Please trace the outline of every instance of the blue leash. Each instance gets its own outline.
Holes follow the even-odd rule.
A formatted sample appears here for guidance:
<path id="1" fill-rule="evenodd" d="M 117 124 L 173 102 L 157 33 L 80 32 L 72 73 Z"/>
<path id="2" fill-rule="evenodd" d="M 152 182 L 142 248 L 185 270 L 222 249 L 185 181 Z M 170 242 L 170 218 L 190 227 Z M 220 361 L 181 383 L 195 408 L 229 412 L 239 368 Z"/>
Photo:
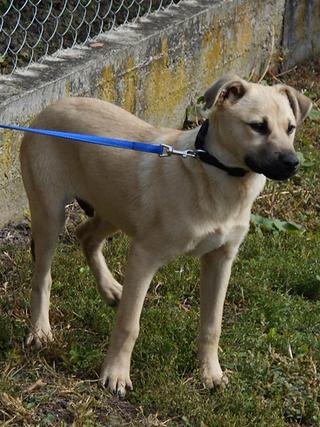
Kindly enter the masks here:
<path id="1" fill-rule="evenodd" d="M 126 140 L 90 135 L 66 132 L 43 129 L 39 129 L 24 127 L 13 125 L 0 125 L 0 128 L 18 131 L 44 135 L 71 140 L 83 142 L 91 144 L 127 149 L 143 152 L 158 154 L 161 157 L 166 157 L 173 154 L 182 156 L 183 157 L 198 157 L 198 150 L 176 150 L 171 146 L 164 144 L 152 144 Z"/>

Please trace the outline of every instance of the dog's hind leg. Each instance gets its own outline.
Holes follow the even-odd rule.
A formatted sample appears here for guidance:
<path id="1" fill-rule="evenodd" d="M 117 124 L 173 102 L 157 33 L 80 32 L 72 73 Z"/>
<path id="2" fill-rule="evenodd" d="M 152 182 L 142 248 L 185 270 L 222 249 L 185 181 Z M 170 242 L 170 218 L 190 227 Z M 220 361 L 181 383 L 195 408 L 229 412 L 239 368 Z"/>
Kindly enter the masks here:
<path id="1" fill-rule="evenodd" d="M 88 263 L 97 283 L 98 290 L 103 299 L 109 304 L 116 304 L 120 301 L 122 290 L 122 286 L 115 280 L 107 266 L 103 255 L 102 250 L 106 237 L 117 231 L 117 228 L 105 221 L 101 220 L 98 216 L 94 216 L 94 217 L 78 227 L 76 234 L 79 239 Z"/>
<path id="2" fill-rule="evenodd" d="M 27 340 L 27 345 L 33 345 L 38 349 L 42 342 L 51 341 L 52 337 L 51 329 L 49 321 L 49 310 L 51 283 L 52 283 L 51 274 L 51 263 L 54 252 L 64 221 L 64 203 L 47 206 L 49 205 L 42 200 L 30 201 L 31 218 L 32 228 L 32 243 L 34 255 L 34 272 L 32 280 L 31 307 L 31 324 L 32 328 Z"/>

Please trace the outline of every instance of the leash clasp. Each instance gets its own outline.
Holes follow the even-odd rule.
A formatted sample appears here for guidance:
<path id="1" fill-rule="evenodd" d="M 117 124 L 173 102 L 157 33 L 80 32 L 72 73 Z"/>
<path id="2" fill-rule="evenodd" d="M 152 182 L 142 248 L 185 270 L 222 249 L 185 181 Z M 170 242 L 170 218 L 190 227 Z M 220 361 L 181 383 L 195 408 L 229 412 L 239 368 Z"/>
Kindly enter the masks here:
<path id="1" fill-rule="evenodd" d="M 165 144 L 161 144 L 161 145 L 163 148 L 163 153 L 158 156 L 163 157 L 168 157 L 172 155 L 176 155 L 181 156 L 184 158 L 190 157 L 193 158 L 197 158 L 199 153 L 199 151 L 204 151 L 202 150 L 195 150 L 191 149 L 183 150 L 177 150 L 172 147 L 172 146 Z"/>

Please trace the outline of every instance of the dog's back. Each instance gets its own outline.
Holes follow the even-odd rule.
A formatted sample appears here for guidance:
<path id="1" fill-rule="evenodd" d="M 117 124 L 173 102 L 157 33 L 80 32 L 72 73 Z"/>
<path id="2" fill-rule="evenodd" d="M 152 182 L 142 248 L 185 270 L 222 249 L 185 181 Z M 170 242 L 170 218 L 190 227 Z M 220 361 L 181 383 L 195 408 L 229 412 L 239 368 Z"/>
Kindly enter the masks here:
<path id="1" fill-rule="evenodd" d="M 129 207 L 131 201 L 136 198 L 140 169 L 148 169 L 147 165 L 156 162 L 160 165 L 161 161 L 156 156 L 133 151 L 88 144 L 46 136 L 30 134 L 26 133 L 22 142 L 20 156 L 23 180 L 30 204 L 31 210 L 43 209 L 51 210 L 55 207 L 62 217 L 65 204 L 75 197 L 92 206 L 102 214 L 123 227 L 127 233 L 131 234 L 132 224 L 139 219 L 121 219 L 123 212 L 123 200 L 127 201 Z M 51 105 L 38 115 L 31 126 L 35 128 L 47 129 L 86 134 L 152 143 L 161 135 L 166 135 L 170 139 L 171 134 L 175 137 L 180 131 L 168 129 L 158 129 L 119 107 L 111 103 L 95 99 L 94 98 L 65 98 Z M 128 209 L 127 216 L 136 211 Z"/>

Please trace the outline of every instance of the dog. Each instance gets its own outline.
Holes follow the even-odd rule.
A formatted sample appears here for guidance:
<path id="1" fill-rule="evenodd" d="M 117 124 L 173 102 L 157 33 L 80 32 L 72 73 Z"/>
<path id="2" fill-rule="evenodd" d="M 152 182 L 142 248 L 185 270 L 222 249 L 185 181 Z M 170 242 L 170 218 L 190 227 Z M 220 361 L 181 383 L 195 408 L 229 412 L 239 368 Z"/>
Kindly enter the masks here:
<path id="1" fill-rule="evenodd" d="M 248 231 L 252 204 L 264 187 L 267 178 L 278 180 L 288 179 L 297 172 L 299 163 L 293 144 L 296 129 L 309 113 L 312 103 L 307 97 L 291 87 L 281 84 L 269 86 L 248 82 L 232 74 L 227 74 L 215 82 L 205 93 L 204 100 L 208 118 L 201 127 L 185 131 L 163 128 L 156 128 L 117 106 L 97 99 L 74 97 L 62 99 L 42 111 L 33 122 L 32 127 L 98 135 L 145 142 L 168 144 L 179 150 L 194 150 L 197 145 L 197 158 L 172 156 L 165 159 L 151 154 L 61 140 L 55 137 L 24 134 L 20 155 L 22 175 L 30 206 L 34 260 L 31 301 L 31 331 L 26 344 L 40 347 L 41 343 L 52 340 L 49 318 L 49 305 L 51 282 L 51 261 L 64 220 L 65 204 L 76 198 L 91 217 L 77 229 L 77 235 L 102 297 L 110 304 L 120 303 L 107 354 L 101 370 L 101 382 L 121 398 L 131 388 L 130 365 L 132 351 L 139 332 L 140 315 L 149 285 L 156 271 L 172 259 L 184 253 L 201 257 L 199 357 L 203 381 L 210 388 L 217 384 L 226 385 L 227 378 L 219 365 L 218 350 L 224 302 L 233 261 L 240 245 Z M 123 287 L 112 277 L 101 251 L 106 238 L 121 229 L 131 238 L 131 242 Z"/>

